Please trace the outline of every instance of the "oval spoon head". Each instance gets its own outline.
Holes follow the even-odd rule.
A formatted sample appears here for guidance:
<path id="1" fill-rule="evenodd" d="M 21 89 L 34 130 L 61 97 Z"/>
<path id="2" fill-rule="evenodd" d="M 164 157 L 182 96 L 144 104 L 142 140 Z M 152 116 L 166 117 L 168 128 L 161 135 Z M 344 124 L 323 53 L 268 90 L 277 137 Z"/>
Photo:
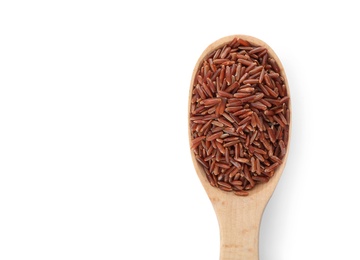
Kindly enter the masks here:
<path id="1" fill-rule="evenodd" d="M 258 184 L 250 190 L 248 196 L 238 196 L 231 192 L 227 192 L 210 185 L 203 167 L 196 159 L 193 151 L 191 151 L 192 160 L 197 174 L 205 190 L 213 205 L 219 223 L 221 243 L 220 252 L 220 259 L 234 260 L 239 259 L 255 260 L 258 259 L 258 237 L 261 218 L 266 205 L 274 191 L 284 169 L 289 150 L 291 127 L 291 105 L 289 100 L 288 107 L 290 114 L 289 130 L 288 142 L 285 155 L 282 159 L 282 163 L 276 170 L 274 174 L 267 183 Z M 191 136 L 190 117 L 192 97 L 195 78 L 205 58 L 216 50 L 231 42 L 236 37 L 244 40 L 255 46 L 261 46 L 266 47 L 268 53 L 276 62 L 278 66 L 280 74 L 283 77 L 288 96 L 290 97 L 289 87 L 284 69 L 279 59 L 273 50 L 264 42 L 254 37 L 243 35 L 232 35 L 220 39 L 209 45 L 202 54 L 198 60 L 193 71 L 191 80 L 188 107 L 188 121 L 190 148 L 191 146 Z"/>
<path id="2" fill-rule="evenodd" d="M 205 172 L 201 164 L 196 159 L 192 150 L 191 154 L 194 166 L 198 176 L 209 197 L 211 198 L 215 195 L 220 197 L 228 201 L 234 199 L 249 200 L 253 200 L 255 199 L 264 201 L 266 203 L 271 196 L 280 178 L 285 166 L 288 154 L 289 148 L 291 128 L 291 119 L 289 125 L 289 137 L 285 155 L 280 166 L 276 170 L 274 174 L 267 183 L 257 185 L 250 191 L 248 196 L 239 197 L 230 192 L 223 191 L 217 188 L 212 187 L 206 177 Z M 288 96 L 290 96 L 290 92 L 285 72 L 282 64 L 278 57 L 268 44 L 254 37 L 245 35 L 230 35 L 222 38 L 209 45 L 201 55 L 196 64 L 191 79 L 189 96 L 188 107 L 189 139 L 191 147 L 190 113 L 192 94 L 195 77 L 205 57 L 217 49 L 232 41 L 235 38 L 239 38 L 249 42 L 252 46 L 261 46 L 266 47 L 270 57 L 272 57 L 276 62 L 280 70 L 280 74 L 284 79 Z M 289 100 L 288 107 L 291 115 L 291 104 Z"/>

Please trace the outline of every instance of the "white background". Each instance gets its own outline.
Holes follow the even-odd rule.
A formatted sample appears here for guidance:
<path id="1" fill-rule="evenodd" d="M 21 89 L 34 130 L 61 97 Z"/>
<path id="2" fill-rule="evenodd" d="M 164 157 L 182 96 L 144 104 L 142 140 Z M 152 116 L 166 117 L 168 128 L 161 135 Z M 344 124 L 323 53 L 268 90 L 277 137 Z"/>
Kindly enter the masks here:
<path id="1" fill-rule="evenodd" d="M 188 147 L 187 126 L 187 99 L 192 69 L 203 50 L 214 40 L 232 34 L 249 34 L 267 42 L 279 56 L 286 70 L 291 91 L 293 111 L 293 129 L 289 159 L 281 180 L 263 216 L 260 239 L 260 259 L 265 260 L 336 259 L 360 259 L 358 236 L 360 229 L 359 196 L 359 94 L 360 42 L 358 25 L 360 20 L 356 1 L 191 1 L 75 1 L 0 1 L 0 259 L 88 259 L 201 259 L 214 260 L 219 258 L 219 234 L 215 214 L 193 168 Z"/>

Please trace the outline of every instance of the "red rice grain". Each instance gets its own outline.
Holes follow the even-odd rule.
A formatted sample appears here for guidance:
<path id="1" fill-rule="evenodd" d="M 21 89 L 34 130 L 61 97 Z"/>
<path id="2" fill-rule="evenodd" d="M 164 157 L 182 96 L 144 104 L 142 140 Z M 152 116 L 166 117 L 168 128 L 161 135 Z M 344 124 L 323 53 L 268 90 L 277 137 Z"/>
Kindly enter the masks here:
<path id="1" fill-rule="evenodd" d="M 239 196 L 247 196 L 250 190 L 259 184 L 268 182 L 282 163 L 286 152 L 288 142 L 290 118 L 289 102 L 290 101 L 280 67 L 263 46 L 252 46 L 248 41 L 235 37 L 231 42 L 215 50 L 206 57 L 200 66 L 194 80 L 190 108 L 191 149 L 200 165 L 204 168 L 207 179 L 212 186 Z"/>

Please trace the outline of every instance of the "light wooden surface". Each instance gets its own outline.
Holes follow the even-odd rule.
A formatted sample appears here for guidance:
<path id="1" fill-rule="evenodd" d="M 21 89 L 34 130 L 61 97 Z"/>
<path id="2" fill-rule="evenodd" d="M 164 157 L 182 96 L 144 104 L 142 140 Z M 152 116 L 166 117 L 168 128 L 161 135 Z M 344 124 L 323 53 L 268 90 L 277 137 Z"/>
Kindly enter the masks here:
<path id="1" fill-rule="evenodd" d="M 249 192 L 249 196 L 243 197 L 237 196 L 230 192 L 226 192 L 211 186 L 206 178 L 205 173 L 202 167 L 196 160 L 192 150 L 191 152 L 193 163 L 197 174 L 212 204 L 218 219 L 220 234 L 220 260 L 258 260 L 258 246 L 260 222 L 265 208 L 279 180 L 284 169 L 289 150 L 291 131 L 291 121 L 290 119 L 289 142 L 284 160 L 268 183 L 258 185 Z M 243 35 L 232 35 L 220 39 L 208 46 L 200 57 L 193 71 L 190 87 L 188 113 L 190 115 L 191 96 L 194 78 L 204 57 L 215 49 L 231 41 L 235 36 L 244 39 L 257 46 L 264 46 L 268 49 L 268 53 L 275 59 L 281 71 L 281 74 L 284 78 L 288 93 L 290 95 L 289 87 L 283 66 L 274 51 L 264 42 L 254 37 Z M 190 127 L 189 129 L 189 140 L 191 144 Z M 289 102 L 289 108 L 291 112 L 291 105 Z"/>

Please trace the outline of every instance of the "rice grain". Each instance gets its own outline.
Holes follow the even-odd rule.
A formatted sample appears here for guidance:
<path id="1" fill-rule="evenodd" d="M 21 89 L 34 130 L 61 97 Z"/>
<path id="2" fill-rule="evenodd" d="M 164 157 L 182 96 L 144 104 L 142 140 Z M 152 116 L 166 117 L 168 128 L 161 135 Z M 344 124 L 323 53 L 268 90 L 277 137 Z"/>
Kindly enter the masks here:
<path id="1" fill-rule="evenodd" d="M 239 196 L 247 196 L 250 190 L 256 186 L 267 182 L 276 173 L 276 169 L 281 165 L 286 152 L 289 134 L 290 114 L 289 106 L 290 98 L 287 92 L 283 75 L 277 63 L 269 54 L 266 48 L 262 46 L 252 46 L 248 41 L 238 38 L 233 38 L 232 41 L 215 50 L 204 59 L 194 80 L 190 108 L 191 149 L 200 165 L 204 168 L 206 177 L 211 186 L 215 187 L 227 192 L 232 192 Z"/>

